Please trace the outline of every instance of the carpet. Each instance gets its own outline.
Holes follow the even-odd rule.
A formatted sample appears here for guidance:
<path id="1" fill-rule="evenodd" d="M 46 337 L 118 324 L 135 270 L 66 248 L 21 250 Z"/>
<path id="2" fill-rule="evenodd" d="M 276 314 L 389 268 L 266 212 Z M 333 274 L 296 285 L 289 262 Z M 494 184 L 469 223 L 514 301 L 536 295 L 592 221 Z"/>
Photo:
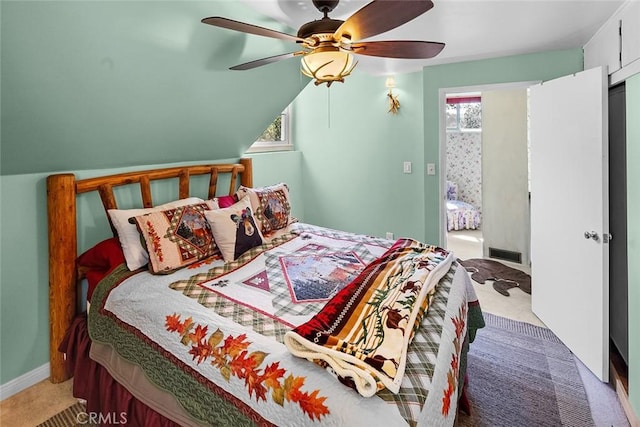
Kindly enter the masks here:
<path id="1" fill-rule="evenodd" d="M 496 291 L 505 296 L 509 296 L 508 290 L 515 287 L 519 287 L 524 292 L 531 294 L 531 276 L 522 271 L 505 265 L 497 261 L 485 259 L 470 259 L 466 260 L 458 260 L 460 264 L 464 266 L 467 271 L 472 273 L 471 278 L 478 283 L 484 284 L 486 280 L 493 280 L 493 287 Z"/>
<path id="2" fill-rule="evenodd" d="M 573 355 L 549 329 L 484 313 L 486 327 L 478 331 L 475 341 L 471 344 L 468 359 L 468 397 L 471 403 L 471 415 L 459 413 L 457 426 L 568 426 L 585 427 L 594 425 L 587 395 Z"/>
<path id="3" fill-rule="evenodd" d="M 64 427 L 89 426 L 87 427 L 97 426 L 97 424 L 91 423 L 88 415 L 85 411 L 85 404 L 78 402 L 50 418 L 43 423 L 38 425 L 37 427 Z"/>

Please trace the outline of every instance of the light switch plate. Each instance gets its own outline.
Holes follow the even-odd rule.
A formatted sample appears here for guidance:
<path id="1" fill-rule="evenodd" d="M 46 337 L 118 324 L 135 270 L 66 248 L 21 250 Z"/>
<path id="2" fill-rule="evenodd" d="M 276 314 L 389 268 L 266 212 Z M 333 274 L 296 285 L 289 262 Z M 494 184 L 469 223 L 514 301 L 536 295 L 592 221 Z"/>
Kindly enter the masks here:
<path id="1" fill-rule="evenodd" d="M 403 165 L 403 171 L 405 174 L 409 174 L 412 173 L 412 162 L 408 161 L 405 161 Z"/>
<path id="2" fill-rule="evenodd" d="M 433 163 L 428 163 L 427 166 L 427 174 L 430 175 L 435 175 L 435 164 Z"/>

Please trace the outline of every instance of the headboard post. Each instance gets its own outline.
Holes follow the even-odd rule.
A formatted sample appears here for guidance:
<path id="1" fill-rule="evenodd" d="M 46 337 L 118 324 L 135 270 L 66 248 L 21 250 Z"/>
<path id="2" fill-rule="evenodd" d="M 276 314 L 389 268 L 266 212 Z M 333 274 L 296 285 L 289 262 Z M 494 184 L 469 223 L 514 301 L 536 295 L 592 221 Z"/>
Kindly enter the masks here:
<path id="1" fill-rule="evenodd" d="M 245 168 L 244 172 L 241 175 L 241 184 L 246 187 L 253 187 L 253 179 L 252 158 L 240 158 L 239 163 L 243 165 Z"/>
<path id="2" fill-rule="evenodd" d="M 47 179 L 48 240 L 49 252 L 49 311 L 50 333 L 50 360 L 51 382 L 58 383 L 70 378 L 70 374 L 67 372 L 63 355 L 58 348 L 74 318 L 77 310 L 76 270 L 75 262 L 77 254 L 76 203 L 75 175 L 71 174 L 50 175 Z"/>

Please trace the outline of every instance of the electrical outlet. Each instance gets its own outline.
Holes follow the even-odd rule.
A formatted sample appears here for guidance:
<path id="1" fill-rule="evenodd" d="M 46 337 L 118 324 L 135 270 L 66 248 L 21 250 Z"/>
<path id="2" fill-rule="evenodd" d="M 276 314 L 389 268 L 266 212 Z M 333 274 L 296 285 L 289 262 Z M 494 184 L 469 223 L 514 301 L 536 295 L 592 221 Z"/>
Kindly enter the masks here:
<path id="1" fill-rule="evenodd" d="M 386 239 L 391 240 L 395 239 L 394 238 L 394 234 L 391 232 L 387 232 L 386 235 Z"/>
<path id="2" fill-rule="evenodd" d="M 403 172 L 406 174 L 410 174 L 412 171 L 412 162 L 408 161 L 405 161 L 403 164 Z"/>

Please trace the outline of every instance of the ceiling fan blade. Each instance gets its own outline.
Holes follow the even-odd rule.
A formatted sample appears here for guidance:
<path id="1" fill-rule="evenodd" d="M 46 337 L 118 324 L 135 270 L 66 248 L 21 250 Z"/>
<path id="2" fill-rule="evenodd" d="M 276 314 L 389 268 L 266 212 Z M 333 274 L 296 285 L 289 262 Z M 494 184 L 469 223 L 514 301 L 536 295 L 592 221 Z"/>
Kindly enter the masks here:
<path id="1" fill-rule="evenodd" d="M 252 61 L 234 66 L 229 69 L 231 70 L 247 70 L 255 68 L 283 60 L 291 58 L 297 55 L 299 52 L 291 52 L 293 53 L 288 53 L 264 58 Z"/>
<path id="2" fill-rule="evenodd" d="M 262 36 L 280 39 L 297 42 L 302 42 L 305 40 L 298 37 L 266 28 L 233 20 L 221 17 L 210 17 L 204 18 L 201 22 L 210 25 L 233 30 L 246 33 Z"/>
<path id="3" fill-rule="evenodd" d="M 426 59 L 431 58 L 439 54 L 445 46 L 444 43 L 424 41 L 373 41 L 369 42 L 363 42 L 350 44 L 354 53 L 362 55 L 371 56 L 392 58 L 413 59 Z"/>
<path id="4" fill-rule="evenodd" d="M 407 1 L 385 0 L 374 0 L 356 12 L 350 17 L 336 30 L 335 35 L 338 41 L 343 34 L 349 34 L 352 41 L 357 41 L 383 33 L 395 28 L 408 22 L 429 10 L 434 6 L 432 0 L 415 0 Z"/>

